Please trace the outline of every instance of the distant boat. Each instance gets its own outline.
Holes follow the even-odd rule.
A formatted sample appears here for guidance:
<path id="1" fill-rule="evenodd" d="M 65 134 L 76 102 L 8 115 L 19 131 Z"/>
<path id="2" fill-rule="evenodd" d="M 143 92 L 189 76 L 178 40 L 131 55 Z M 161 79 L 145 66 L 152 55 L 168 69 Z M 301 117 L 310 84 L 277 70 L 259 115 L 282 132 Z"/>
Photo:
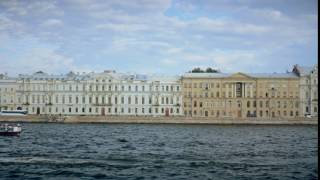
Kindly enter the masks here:
<path id="1" fill-rule="evenodd" d="M 23 116 L 27 114 L 27 111 L 25 110 L 4 110 L 0 112 L 0 116 Z"/>
<path id="2" fill-rule="evenodd" d="M 19 136 L 22 131 L 22 129 L 20 125 L 21 124 L 14 125 L 6 124 L 2 124 L 4 125 L 0 125 L 0 136 Z"/>

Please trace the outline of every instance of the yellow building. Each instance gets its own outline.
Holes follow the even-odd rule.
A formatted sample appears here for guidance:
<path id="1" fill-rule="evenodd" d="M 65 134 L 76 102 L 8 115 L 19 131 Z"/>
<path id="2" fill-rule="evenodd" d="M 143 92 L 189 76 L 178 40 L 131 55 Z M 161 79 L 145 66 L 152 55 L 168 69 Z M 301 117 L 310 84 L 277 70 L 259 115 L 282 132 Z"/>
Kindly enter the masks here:
<path id="1" fill-rule="evenodd" d="M 288 73 L 280 74 L 276 73 L 272 74 L 251 74 L 237 73 L 233 74 L 217 73 L 187 73 L 182 77 L 183 89 L 183 101 L 184 113 L 186 116 L 199 117 L 232 118 L 292 118 L 300 116 L 299 107 L 299 77 L 293 73 Z"/>

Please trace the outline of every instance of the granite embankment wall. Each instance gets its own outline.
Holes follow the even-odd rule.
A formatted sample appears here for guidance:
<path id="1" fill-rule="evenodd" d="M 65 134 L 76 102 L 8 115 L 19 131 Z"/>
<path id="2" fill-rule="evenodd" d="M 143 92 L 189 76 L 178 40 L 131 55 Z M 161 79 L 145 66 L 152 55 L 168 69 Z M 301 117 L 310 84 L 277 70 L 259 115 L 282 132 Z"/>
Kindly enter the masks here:
<path id="1" fill-rule="evenodd" d="M 318 125 L 318 118 L 305 118 L 283 119 L 258 119 L 254 118 L 242 119 L 228 119 L 224 118 L 224 119 L 201 118 L 179 117 L 159 117 L 137 116 L 67 116 L 61 119 L 49 118 L 46 116 L 40 116 L 29 115 L 25 116 L 0 116 L 0 122 L 31 122 L 35 123 L 39 122 L 70 123 L 128 123 L 161 124 L 298 124 L 305 125 L 303 124 Z"/>

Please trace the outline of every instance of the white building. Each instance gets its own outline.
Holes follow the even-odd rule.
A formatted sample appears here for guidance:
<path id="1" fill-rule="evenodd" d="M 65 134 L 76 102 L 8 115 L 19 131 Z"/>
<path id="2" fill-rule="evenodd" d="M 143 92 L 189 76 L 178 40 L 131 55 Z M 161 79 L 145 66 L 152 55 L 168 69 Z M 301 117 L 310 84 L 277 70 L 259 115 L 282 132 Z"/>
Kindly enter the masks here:
<path id="1" fill-rule="evenodd" d="M 182 111 L 181 107 L 182 101 L 180 79 L 178 76 L 174 77 L 162 77 L 131 74 L 127 74 L 117 73 L 113 71 L 105 71 L 101 73 L 77 74 L 71 72 L 65 75 L 50 75 L 40 71 L 31 75 L 19 75 L 17 82 L 18 86 L 17 93 L 17 107 L 27 110 L 29 114 L 53 114 L 76 115 L 118 115 L 153 116 L 175 116 L 182 115 Z"/>
<path id="2" fill-rule="evenodd" d="M 300 103 L 301 111 L 303 115 L 309 115 L 317 117 L 318 115 L 318 65 L 316 64 L 315 66 L 311 67 L 307 67 L 296 65 L 294 66 L 293 71 L 294 72 L 300 77 Z"/>

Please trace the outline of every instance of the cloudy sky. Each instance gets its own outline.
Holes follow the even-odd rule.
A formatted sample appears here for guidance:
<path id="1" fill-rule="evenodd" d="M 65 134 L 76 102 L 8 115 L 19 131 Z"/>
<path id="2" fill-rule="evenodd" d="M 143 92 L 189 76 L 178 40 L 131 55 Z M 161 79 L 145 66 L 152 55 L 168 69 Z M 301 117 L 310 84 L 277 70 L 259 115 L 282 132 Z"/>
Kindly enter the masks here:
<path id="1" fill-rule="evenodd" d="M 0 73 L 6 72 L 10 75 L 15 75 L 19 73 L 30 73 L 40 70 L 56 74 L 65 73 L 71 70 L 79 72 L 102 71 L 106 69 L 112 69 L 123 72 L 181 74 L 195 67 L 213 67 L 225 72 L 284 72 L 290 69 L 295 64 L 310 66 L 316 63 L 318 57 L 317 48 L 318 4 L 316 0 L 183 0 L 90 0 L 43 1 L 33 0 L 28 1 L 0 0 Z"/>

